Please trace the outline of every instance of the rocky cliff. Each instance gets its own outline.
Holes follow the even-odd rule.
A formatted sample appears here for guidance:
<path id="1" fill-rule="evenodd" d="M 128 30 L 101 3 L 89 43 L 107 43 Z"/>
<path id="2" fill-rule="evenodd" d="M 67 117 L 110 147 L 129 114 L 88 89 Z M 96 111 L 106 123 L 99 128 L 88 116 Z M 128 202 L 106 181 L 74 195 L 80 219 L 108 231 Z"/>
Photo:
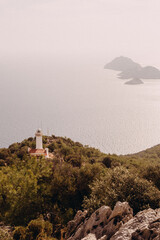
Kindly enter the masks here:
<path id="1" fill-rule="evenodd" d="M 67 230 L 65 237 L 66 240 L 109 240 L 147 240 L 151 239 L 158 240 L 160 239 L 160 209 L 152 210 L 154 209 L 148 209 L 140 212 L 133 217 L 133 211 L 127 202 L 117 202 L 113 210 L 107 206 L 103 206 L 97 210 L 90 216 L 89 216 L 87 211 L 81 212 L 83 211 L 78 211 L 74 219 L 68 223 Z"/>

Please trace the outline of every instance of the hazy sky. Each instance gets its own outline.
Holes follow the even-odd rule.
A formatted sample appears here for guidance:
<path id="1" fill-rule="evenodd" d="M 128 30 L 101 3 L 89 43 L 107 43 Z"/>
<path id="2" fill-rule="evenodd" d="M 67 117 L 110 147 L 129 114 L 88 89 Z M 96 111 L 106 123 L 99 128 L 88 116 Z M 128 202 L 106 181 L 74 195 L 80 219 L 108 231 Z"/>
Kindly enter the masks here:
<path id="1" fill-rule="evenodd" d="M 160 67 L 160 33 L 159 29 L 160 21 L 160 0 L 0 0 L 0 58 L 16 55 L 16 56 L 35 55 L 51 55 L 65 59 L 66 55 L 72 57 L 90 57 L 104 61 L 120 55 L 128 56 L 141 63 L 146 65 L 148 64 Z"/>

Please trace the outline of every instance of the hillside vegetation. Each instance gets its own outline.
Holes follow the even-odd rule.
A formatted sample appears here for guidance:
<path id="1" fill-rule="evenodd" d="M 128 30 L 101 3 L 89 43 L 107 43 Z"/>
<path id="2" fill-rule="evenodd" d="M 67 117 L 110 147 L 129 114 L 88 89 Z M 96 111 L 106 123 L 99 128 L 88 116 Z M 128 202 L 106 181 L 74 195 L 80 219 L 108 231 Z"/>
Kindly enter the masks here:
<path id="1" fill-rule="evenodd" d="M 59 239 L 65 230 L 67 222 L 73 218 L 77 210 L 82 209 L 89 209 L 89 214 L 99 207 L 105 204 L 113 207 L 117 201 L 128 201 L 134 212 L 151 207 L 156 209 L 160 204 L 160 145 L 136 154 L 121 156 L 106 154 L 102 153 L 98 150 L 81 144 L 70 139 L 52 136 L 52 137 L 43 136 L 43 141 L 45 145 L 53 155 L 52 159 L 46 160 L 42 158 L 37 159 L 28 155 L 28 147 L 35 148 L 35 139 L 30 138 L 19 143 L 15 143 L 7 148 L 0 149 L 0 221 L 8 225 L 12 226 L 14 231 L 10 239 L 32 240 L 33 239 Z M 0 228 L 0 240 L 2 232 Z"/>

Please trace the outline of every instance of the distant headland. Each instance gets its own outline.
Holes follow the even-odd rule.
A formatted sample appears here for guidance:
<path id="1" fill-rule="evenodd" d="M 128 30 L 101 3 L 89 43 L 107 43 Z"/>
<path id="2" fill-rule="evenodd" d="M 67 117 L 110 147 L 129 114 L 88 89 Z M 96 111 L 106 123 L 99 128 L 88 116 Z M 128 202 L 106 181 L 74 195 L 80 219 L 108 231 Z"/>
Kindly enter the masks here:
<path id="1" fill-rule="evenodd" d="M 127 57 L 120 56 L 120 57 L 115 58 L 115 59 L 104 66 L 105 69 L 110 69 L 121 72 L 117 76 L 121 79 L 132 79 L 129 81 L 125 83 L 127 84 L 141 84 L 143 83 L 141 79 L 160 79 L 160 70 L 152 66 L 149 66 L 143 67 L 139 64 L 135 62 L 131 59 Z"/>

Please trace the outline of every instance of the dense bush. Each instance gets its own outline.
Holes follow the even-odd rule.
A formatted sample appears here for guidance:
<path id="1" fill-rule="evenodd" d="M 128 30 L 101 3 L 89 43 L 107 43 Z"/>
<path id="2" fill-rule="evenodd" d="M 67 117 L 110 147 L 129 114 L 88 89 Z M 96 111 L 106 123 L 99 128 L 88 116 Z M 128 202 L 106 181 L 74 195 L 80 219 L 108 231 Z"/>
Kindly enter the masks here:
<path id="1" fill-rule="evenodd" d="M 109 157 L 105 157 L 102 162 L 107 168 L 111 168 L 112 164 L 112 159 Z"/>
<path id="2" fill-rule="evenodd" d="M 102 167 L 98 164 L 93 165 L 87 164 L 81 168 L 73 168 L 69 165 L 67 164 L 63 164 L 63 165 L 60 169 L 58 165 L 54 172 L 52 183 L 52 193 L 53 201 L 58 201 L 56 202 L 62 203 L 63 208 L 73 208 L 78 209 L 82 206 L 81 205 L 84 195 L 88 195 L 89 193 L 89 184 L 100 175 L 101 170 L 102 172 Z"/>
<path id="3" fill-rule="evenodd" d="M 32 220 L 28 225 L 26 231 L 27 236 L 29 236 L 28 239 L 28 240 L 37 239 L 37 240 L 41 238 L 39 237 L 45 236 L 50 237 L 53 231 L 52 224 L 47 221 L 44 221 L 43 218 L 39 218 L 39 219 Z"/>
<path id="4" fill-rule="evenodd" d="M 31 138 L 25 140 L 20 143 L 14 143 L 7 149 L 0 149 L 0 220 L 12 225 L 23 226 L 15 229 L 14 236 L 15 239 L 28 240 L 35 238 L 38 240 L 47 239 L 52 239 L 48 230 L 44 228 L 45 223 L 38 217 L 42 214 L 45 220 L 49 220 L 53 226 L 53 235 L 60 239 L 60 231 L 75 214 L 77 210 L 82 209 L 82 203 L 85 208 L 89 208 L 92 211 L 104 204 L 113 207 L 117 201 L 128 201 L 135 213 L 140 210 L 149 207 L 155 208 L 159 207 L 160 191 L 156 188 L 160 188 L 160 182 L 159 178 L 160 172 L 160 146 L 135 154 L 123 156 L 102 154 L 99 150 L 85 146 L 77 142 L 73 142 L 71 139 L 56 137 L 55 136 L 49 137 L 43 136 L 45 144 L 53 154 L 53 159 L 50 160 L 31 158 L 28 153 L 28 147 L 35 148 L 35 139 Z"/>
<path id="5" fill-rule="evenodd" d="M 0 171 L 0 208 L 1 212 L 0 221 L 4 221 L 10 224 L 19 225 L 26 225 L 31 220 L 36 218 L 40 213 L 44 215 L 49 212 L 53 213 L 54 217 L 51 221 L 55 224 L 66 224 L 74 215 L 77 210 L 80 209 L 84 196 L 88 196 L 90 191 L 89 184 L 98 177 L 103 169 L 100 164 L 91 164 L 87 163 L 81 167 L 74 167 L 70 164 L 65 162 L 54 165 L 52 161 L 47 161 L 44 159 L 26 158 L 10 166 L 2 167 Z"/>
<path id="6" fill-rule="evenodd" d="M 147 166 L 144 170 L 142 174 L 142 176 L 148 180 L 152 181 L 156 187 L 160 190 L 160 165 L 154 165 L 156 166 L 149 165 L 151 166 Z"/>
<path id="7" fill-rule="evenodd" d="M 2 220 L 6 221 L 13 224 L 18 225 L 29 223 L 27 222 L 36 217 L 38 212 L 45 212 L 44 203 L 46 200 L 47 202 L 50 186 L 48 181 L 52 179 L 52 165 L 43 160 L 36 161 L 35 159 L 26 159 L 26 162 L 22 162 L 16 165 L 9 167 L 3 167 L 0 172 L 0 206 L 2 217 L 1 215 Z"/>
<path id="8" fill-rule="evenodd" d="M 4 148 L 2 149 L 0 149 L 0 159 L 1 159 L 5 160 L 8 156 L 9 158 L 10 151 Z"/>
<path id="9" fill-rule="evenodd" d="M 26 228 L 22 227 L 16 227 L 13 233 L 13 239 L 16 240 L 50 240 L 54 239 L 51 237 L 53 230 L 53 228 L 51 223 L 47 221 L 44 221 L 43 217 L 41 217 L 37 219 L 31 221 Z"/>
<path id="10" fill-rule="evenodd" d="M 96 209 L 102 205 L 108 205 L 112 207 L 116 204 L 117 201 L 127 201 L 133 209 L 135 213 L 143 209 L 150 207 L 155 208 L 159 207 L 160 203 L 160 192 L 152 183 L 140 178 L 123 167 L 118 167 L 109 170 L 98 179 L 91 184 L 91 194 L 89 198 L 85 198 L 83 206 L 90 209 L 91 212 Z"/>

